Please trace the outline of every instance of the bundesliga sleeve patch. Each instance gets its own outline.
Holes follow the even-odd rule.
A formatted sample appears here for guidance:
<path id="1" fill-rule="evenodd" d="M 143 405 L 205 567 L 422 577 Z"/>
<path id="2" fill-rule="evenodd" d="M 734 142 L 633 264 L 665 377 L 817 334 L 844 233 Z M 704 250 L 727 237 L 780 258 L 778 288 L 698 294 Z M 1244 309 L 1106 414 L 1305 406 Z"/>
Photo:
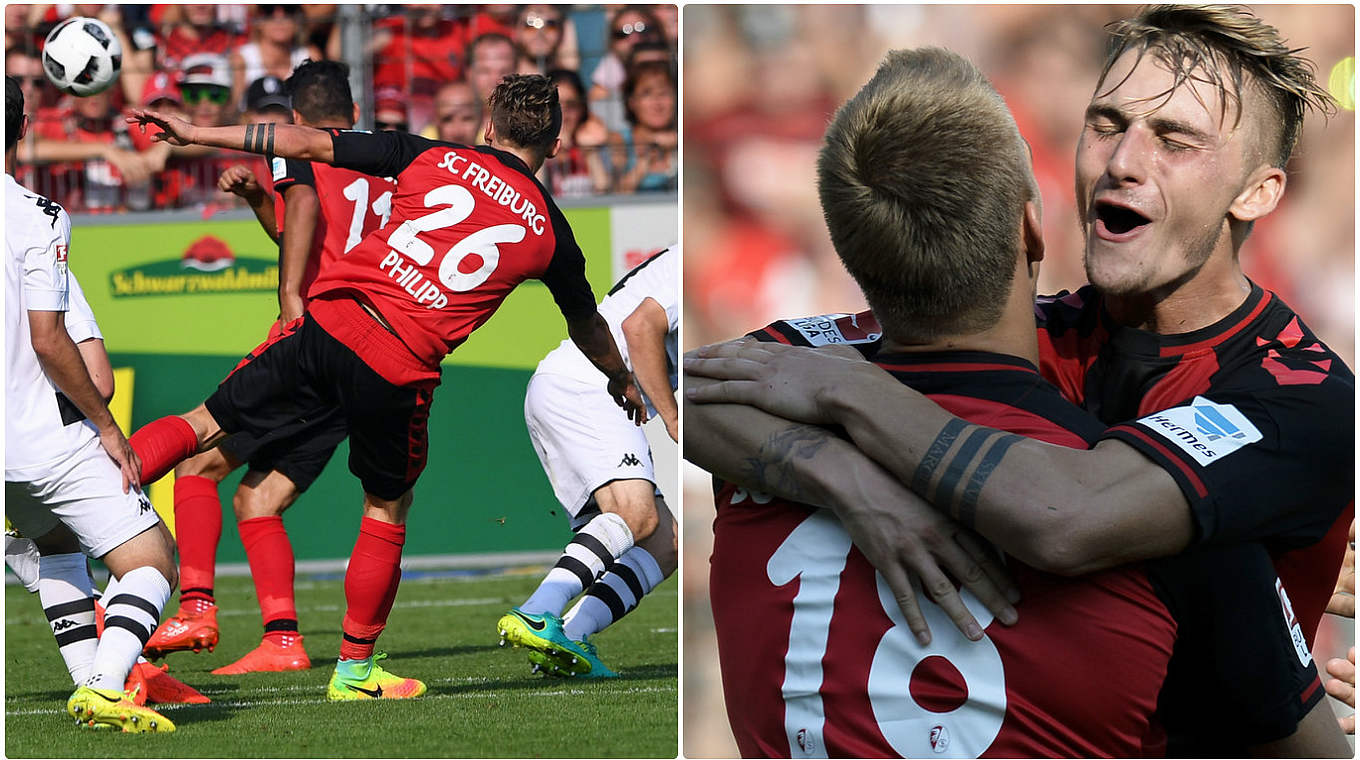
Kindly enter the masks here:
<path id="1" fill-rule="evenodd" d="M 1244 414 L 1229 404 L 1218 404 L 1198 395 L 1189 405 L 1166 410 L 1138 419 L 1137 423 L 1165 438 L 1188 454 L 1202 466 L 1208 466 L 1246 446 L 1260 441 L 1263 436 Z"/>
<path id="2" fill-rule="evenodd" d="M 273 157 L 271 160 L 271 166 L 272 176 L 275 181 L 282 180 L 286 175 L 286 159 L 279 157 Z"/>
<path id="3" fill-rule="evenodd" d="M 824 345 L 870 343 L 879 339 L 881 335 L 875 324 L 873 331 L 860 326 L 857 315 L 847 314 L 828 315 L 786 320 L 787 324 L 796 330 L 814 347 Z"/>

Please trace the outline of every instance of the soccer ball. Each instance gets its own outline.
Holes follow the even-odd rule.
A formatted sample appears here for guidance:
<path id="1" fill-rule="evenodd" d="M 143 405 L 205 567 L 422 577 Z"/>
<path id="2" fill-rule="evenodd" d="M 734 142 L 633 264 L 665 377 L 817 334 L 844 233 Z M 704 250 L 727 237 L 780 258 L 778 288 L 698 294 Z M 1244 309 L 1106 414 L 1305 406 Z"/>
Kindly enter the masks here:
<path id="1" fill-rule="evenodd" d="M 121 70 L 122 52 L 121 44 L 110 28 L 102 20 L 86 17 L 74 17 L 61 22 L 47 36 L 42 53 L 42 62 L 47 78 L 61 91 L 80 97 L 95 95 L 109 88 L 117 79 Z"/>

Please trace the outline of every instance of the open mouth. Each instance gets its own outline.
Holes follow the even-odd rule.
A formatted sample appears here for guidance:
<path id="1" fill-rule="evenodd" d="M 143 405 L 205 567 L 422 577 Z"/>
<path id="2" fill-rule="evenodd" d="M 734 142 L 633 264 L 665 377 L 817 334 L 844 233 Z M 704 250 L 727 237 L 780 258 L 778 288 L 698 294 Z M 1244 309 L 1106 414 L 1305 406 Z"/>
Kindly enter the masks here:
<path id="1" fill-rule="evenodd" d="M 1150 223 L 1151 220 L 1130 208 L 1105 201 L 1097 201 L 1094 207 L 1098 222 L 1110 233 L 1114 235 L 1124 235 Z"/>

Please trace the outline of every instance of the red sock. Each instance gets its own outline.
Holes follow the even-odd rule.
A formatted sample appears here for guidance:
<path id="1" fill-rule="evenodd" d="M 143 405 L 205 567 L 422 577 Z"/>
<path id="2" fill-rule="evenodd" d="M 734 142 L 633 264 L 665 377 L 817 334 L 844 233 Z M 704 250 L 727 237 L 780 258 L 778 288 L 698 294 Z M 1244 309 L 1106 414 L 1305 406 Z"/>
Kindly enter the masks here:
<path id="1" fill-rule="evenodd" d="M 347 611 L 341 627 L 343 632 L 340 659 L 365 659 L 372 655 L 376 639 L 382 632 L 394 601 L 400 579 L 400 559 L 405 536 L 405 526 L 392 524 L 366 517 L 362 520 L 358 538 L 351 556 L 345 579 Z"/>
<path id="2" fill-rule="evenodd" d="M 240 521 L 238 527 L 247 556 L 261 611 L 262 621 L 267 628 L 270 622 L 281 619 L 297 620 L 293 585 L 295 576 L 294 555 L 281 516 L 265 516 Z"/>
<path id="3" fill-rule="evenodd" d="M 160 479 L 180 462 L 196 453 L 198 448 L 197 435 L 189 422 L 181 417 L 172 415 L 155 420 L 136 431 L 129 440 L 142 462 L 141 483 L 147 485 Z"/>
<path id="4" fill-rule="evenodd" d="M 195 613 L 213 602 L 212 591 L 215 573 L 215 557 L 222 530 L 222 512 L 217 483 L 211 479 L 199 476 L 176 477 L 174 485 L 174 509 L 180 564 L 181 607 L 192 601 Z"/>

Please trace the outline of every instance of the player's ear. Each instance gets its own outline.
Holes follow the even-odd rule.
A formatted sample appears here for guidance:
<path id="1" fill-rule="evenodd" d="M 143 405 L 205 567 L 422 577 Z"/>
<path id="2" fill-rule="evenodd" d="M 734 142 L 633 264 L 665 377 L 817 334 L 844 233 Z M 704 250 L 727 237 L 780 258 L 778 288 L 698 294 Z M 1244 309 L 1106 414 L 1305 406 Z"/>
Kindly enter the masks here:
<path id="1" fill-rule="evenodd" d="M 495 142 L 494 122 L 488 121 L 484 131 L 483 140 L 484 144 L 491 145 Z"/>
<path id="2" fill-rule="evenodd" d="M 544 155 L 545 160 L 556 156 L 560 149 L 562 141 L 560 137 L 557 137 Z"/>
<path id="3" fill-rule="evenodd" d="M 359 124 L 360 113 L 361 114 L 359 105 L 357 102 L 352 104 L 352 124 Z"/>
<path id="4" fill-rule="evenodd" d="M 1025 203 L 1021 224 L 1021 241 L 1027 261 L 1032 263 L 1042 261 L 1045 251 L 1045 243 L 1043 237 L 1041 211 L 1038 203 L 1032 200 Z"/>
<path id="5" fill-rule="evenodd" d="M 30 123 L 29 117 L 27 114 L 23 114 L 21 119 L 18 140 L 23 140 L 27 133 Z"/>
<path id="6" fill-rule="evenodd" d="M 1234 220 L 1249 222 L 1254 221 L 1265 216 L 1274 210 L 1282 196 L 1286 185 L 1286 175 L 1282 169 L 1272 166 L 1261 166 L 1250 175 L 1242 190 L 1233 201 L 1228 210 Z"/>

